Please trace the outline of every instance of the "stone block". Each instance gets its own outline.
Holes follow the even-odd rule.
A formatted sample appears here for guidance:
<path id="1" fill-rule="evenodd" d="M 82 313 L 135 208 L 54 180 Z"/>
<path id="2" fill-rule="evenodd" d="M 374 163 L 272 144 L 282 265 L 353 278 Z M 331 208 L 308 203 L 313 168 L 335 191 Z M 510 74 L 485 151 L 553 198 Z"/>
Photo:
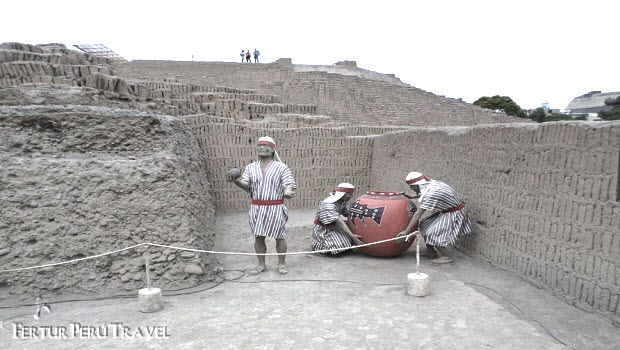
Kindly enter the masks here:
<path id="1" fill-rule="evenodd" d="M 129 92 L 128 87 L 124 79 L 115 79 L 115 81 L 114 92 L 118 93 L 121 95 L 129 95 Z"/>
<path id="2" fill-rule="evenodd" d="M 99 81 L 101 76 L 97 74 L 94 74 L 87 77 L 86 78 L 85 87 L 94 88 L 94 89 L 98 89 L 99 85 Z"/>
<path id="3" fill-rule="evenodd" d="M 616 313 L 620 308 L 618 307 L 620 296 L 617 294 L 619 293 L 611 293 L 608 309 L 609 312 Z"/>
<path id="4" fill-rule="evenodd" d="M 137 99 L 140 101 L 147 101 L 149 94 L 149 89 L 146 87 L 142 85 L 138 85 L 136 86 L 137 94 Z"/>
<path id="5" fill-rule="evenodd" d="M 204 272 L 201 267 L 195 264 L 187 264 L 184 269 L 184 271 L 186 274 L 195 275 L 202 275 L 205 273 Z"/>

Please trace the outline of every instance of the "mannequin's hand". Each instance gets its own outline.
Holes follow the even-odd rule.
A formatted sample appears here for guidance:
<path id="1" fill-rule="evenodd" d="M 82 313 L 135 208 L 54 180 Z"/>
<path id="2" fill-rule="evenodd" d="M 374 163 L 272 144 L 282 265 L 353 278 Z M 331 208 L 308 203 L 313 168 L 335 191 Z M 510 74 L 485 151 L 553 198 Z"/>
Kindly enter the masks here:
<path id="1" fill-rule="evenodd" d="M 284 190 L 284 195 L 283 193 L 284 198 L 290 199 L 294 197 L 295 195 L 295 194 L 294 190 L 290 187 L 286 187 Z"/>
<path id="2" fill-rule="evenodd" d="M 232 168 L 231 170 L 230 168 L 226 174 L 226 179 L 228 182 L 232 182 L 241 177 L 241 171 L 235 168 Z"/>

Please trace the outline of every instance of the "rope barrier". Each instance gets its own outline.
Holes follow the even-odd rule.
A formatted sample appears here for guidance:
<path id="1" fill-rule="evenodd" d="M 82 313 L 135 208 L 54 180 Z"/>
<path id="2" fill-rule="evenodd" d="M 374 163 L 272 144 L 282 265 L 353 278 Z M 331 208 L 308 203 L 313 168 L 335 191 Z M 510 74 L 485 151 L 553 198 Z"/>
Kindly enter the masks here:
<path id="1" fill-rule="evenodd" d="M 280 253 L 260 253 L 238 252 L 226 252 L 180 247 L 149 242 L 141 243 L 128 247 L 113 251 L 86 257 L 59 262 L 33 266 L 27 267 L 0 270 L 0 273 L 20 271 L 68 264 L 72 263 L 101 257 L 121 252 L 127 250 L 137 248 L 141 246 L 150 246 L 177 250 L 211 254 L 230 255 L 263 256 L 297 255 L 307 254 L 326 253 L 336 251 L 340 252 L 353 249 L 357 249 L 363 247 L 375 245 L 392 241 L 405 239 L 407 241 L 418 233 L 418 231 L 414 232 L 402 237 L 396 237 L 375 242 L 343 248 L 335 249 L 329 249 L 314 251 L 307 251 Z"/>
<path id="2" fill-rule="evenodd" d="M 104 253 L 86 257 L 61 262 L 38 265 L 29 267 L 19 268 L 0 270 L 0 273 L 6 272 L 10 272 L 24 270 L 34 269 L 47 267 L 67 264 L 79 261 L 92 259 L 121 252 L 127 250 L 136 248 L 144 245 L 148 243 L 141 243 L 136 245 L 109 252 Z"/>

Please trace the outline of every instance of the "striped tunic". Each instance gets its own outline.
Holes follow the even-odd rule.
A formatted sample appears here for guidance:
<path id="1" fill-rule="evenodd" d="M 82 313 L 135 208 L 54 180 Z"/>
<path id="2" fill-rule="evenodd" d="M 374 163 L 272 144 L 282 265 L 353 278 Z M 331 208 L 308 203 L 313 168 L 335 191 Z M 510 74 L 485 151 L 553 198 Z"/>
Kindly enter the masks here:
<path id="1" fill-rule="evenodd" d="M 445 211 L 458 206 L 462 203 L 461 197 L 448 185 L 440 181 L 433 180 L 422 193 L 419 199 L 419 204 L 420 208 L 431 211 L 431 215 L 421 220 L 419 226 L 419 230 L 424 236 L 427 244 L 435 246 L 446 246 L 455 243 L 458 238 L 471 232 L 471 221 L 465 208 L 456 211 L 448 212 Z M 408 209 L 412 215 L 415 211 L 415 206 L 410 205 Z"/>
<path id="2" fill-rule="evenodd" d="M 291 171 L 288 166 L 281 162 L 273 160 L 267 166 L 264 175 L 261 169 L 260 161 L 256 161 L 246 166 L 241 181 L 249 185 L 248 192 L 253 200 L 280 200 L 283 198 L 284 188 L 289 187 L 295 188 L 297 187 Z M 249 212 L 249 223 L 253 236 L 262 236 L 277 239 L 283 239 L 285 235 L 285 225 L 288 220 L 288 211 L 284 204 L 278 205 L 251 205 Z"/>
<path id="3" fill-rule="evenodd" d="M 339 215 L 348 216 L 349 209 L 346 203 L 331 203 L 322 201 L 318 207 L 316 216 L 324 225 L 314 225 L 312 237 L 312 250 L 315 251 L 329 249 L 341 249 L 350 247 L 353 245 L 349 236 L 336 226 L 336 221 L 339 217 Z M 341 252 L 341 250 L 336 250 L 331 252 L 331 254 L 337 254 Z"/>

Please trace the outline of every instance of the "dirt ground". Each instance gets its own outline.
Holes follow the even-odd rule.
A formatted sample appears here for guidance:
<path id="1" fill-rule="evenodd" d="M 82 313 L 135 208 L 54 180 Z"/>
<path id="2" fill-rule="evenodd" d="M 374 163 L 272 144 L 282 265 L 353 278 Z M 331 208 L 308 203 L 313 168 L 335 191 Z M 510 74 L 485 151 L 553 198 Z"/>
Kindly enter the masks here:
<path id="1" fill-rule="evenodd" d="M 420 270 L 430 275 L 432 293 L 425 298 L 406 295 L 406 275 L 415 270 L 414 249 L 396 258 L 375 258 L 357 254 L 334 258 L 326 258 L 297 255 L 287 257 L 290 274 L 280 276 L 276 270 L 276 257 L 267 257 L 268 271 L 256 276 L 246 273 L 255 263 L 255 256 L 217 255 L 222 270 L 217 280 L 191 289 L 164 292 L 165 308 L 158 312 L 149 314 L 139 313 L 137 297 L 53 304 L 53 314 L 44 314 L 38 321 L 33 318 L 35 307 L 0 309 L 0 349 L 122 348 L 126 349 L 163 348 L 186 349 L 351 349 L 466 349 L 619 349 L 620 331 L 608 319 L 576 309 L 551 295 L 549 291 L 539 290 L 510 273 L 458 253 L 456 264 L 452 266 L 433 267 L 423 258 Z M 252 252 L 253 240 L 249 233 L 246 212 L 222 214 L 218 217 L 216 250 Z M 287 236 L 289 252 L 309 250 L 313 210 L 291 210 Z M 66 327 L 67 337 L 41 339 L 42 326 L 51 326 L 53 331 Z M 38 327 L 38 338 L 32 338 L 28 327 Z M 268 242 L 268 252 L 275 252 L 275 241 Z M 115 331 L 127 326 L 125 337 Z M 11 306 L 11 300 L 2 302 L 2 306 Z M 102 335 L 107 326 L 108 334 Z"/>

